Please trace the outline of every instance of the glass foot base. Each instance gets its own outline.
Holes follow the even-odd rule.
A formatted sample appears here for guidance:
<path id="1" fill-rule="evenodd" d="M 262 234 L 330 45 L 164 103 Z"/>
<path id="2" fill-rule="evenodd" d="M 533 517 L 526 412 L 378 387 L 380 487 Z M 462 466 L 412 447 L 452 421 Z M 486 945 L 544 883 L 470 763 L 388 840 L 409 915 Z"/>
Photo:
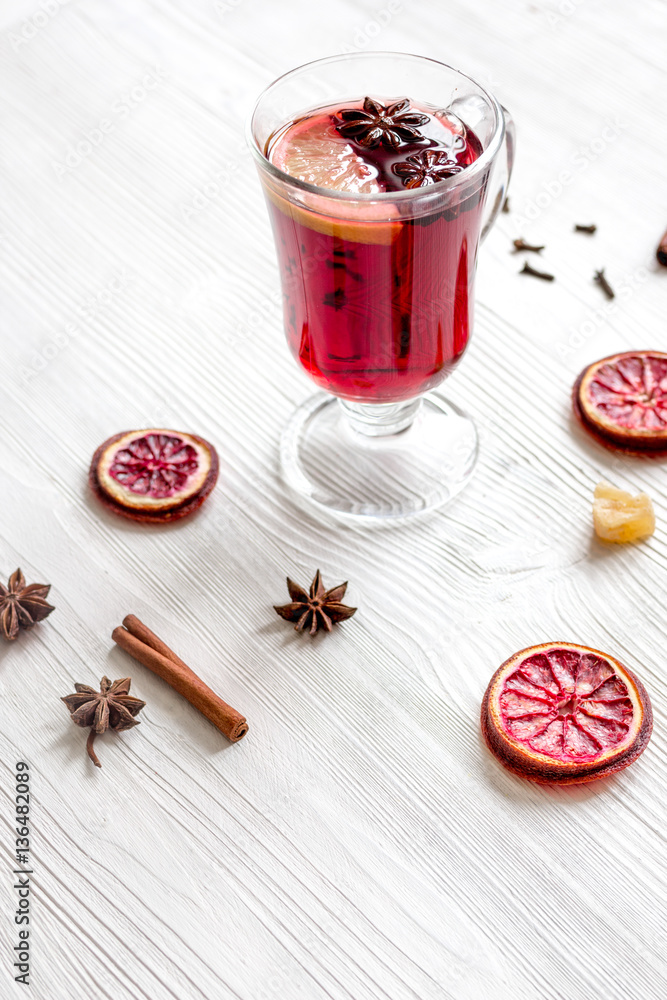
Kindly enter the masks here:
<path id="1" fill-rule="evenodd" d="M 408 412 L 411 420 L 402 430 L 402 420 L 383 417 L 392 432 L 382 434 L 372 418 L 373 411 L 384 408 L 346 404 L 324 393 L 317 393 L 298 408 L 286 428 L 281 443 L 281 461 L 284 479 L 295 495 L 327 513 L 360 524 L 405 519 L 425 514 L 447 503 L 459 493 L 471 476 L 477 459 L 478 441 L 474 423 L 465 413 L 438 393 L 430 393 L 421 399 L 383 409 Z M 368 410 L 372 419 L 359 419 L 358 410 Z"/>

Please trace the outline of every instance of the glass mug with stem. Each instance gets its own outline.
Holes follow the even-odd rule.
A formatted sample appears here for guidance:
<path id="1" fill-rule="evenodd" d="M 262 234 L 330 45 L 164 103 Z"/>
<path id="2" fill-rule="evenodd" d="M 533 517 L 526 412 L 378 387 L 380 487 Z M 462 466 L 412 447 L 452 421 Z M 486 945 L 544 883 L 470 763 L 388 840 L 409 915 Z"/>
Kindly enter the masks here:
<path id="1" fill-rule="evenodd" d="M 434 390 L 452 371 L 466 348 L 471 331 L 474 281 L 479 242 L 491 228 L 502 206 L 512 166 L 514 135 L 511 119 L 493 96 L 464 74 L 436 60 L 401 53 L 367 52 L 330 57 L 307 64 L 280 77 L 261 94 L 249 123 L 249 138 L 270 212 L 279 260 L 288 343 L 306 372 L 322 390 L 297 408 L 282 437 L 281 452 L 282 475 L 293 492 L 323 510 L 360 524 L 407 518 L 435 509 L 454 497 L 471 477 L 477 455 L 477 435 L 471 418 Z M 347 117 L 351 134 L 370 136 L 368 154 L 391 181 L 386 187 L 360 182 L 353 191 L 310 182 L 327 164 L 315 164 L 304 180 L 287 171 L 284 157 L 273 156 L 278 136 L 289 144 L 290 132 L 319 115 L 329 130 Z M 438 157 L 413 150 L 436 145 L 420 135 L 415 146 L 408 124 L 428 119 L 431 124 L 443 121 L 451 131 L 450 148 L 467 150 L 464 165 L 437 172 Z M 393 113 L 396 130 L 387 142 L 370 133 L 378 115 Z M 325 155 L 316 142 L 296 149 L 301 159 Z M 413 155 L 395 168 L 405 136 Z"/>

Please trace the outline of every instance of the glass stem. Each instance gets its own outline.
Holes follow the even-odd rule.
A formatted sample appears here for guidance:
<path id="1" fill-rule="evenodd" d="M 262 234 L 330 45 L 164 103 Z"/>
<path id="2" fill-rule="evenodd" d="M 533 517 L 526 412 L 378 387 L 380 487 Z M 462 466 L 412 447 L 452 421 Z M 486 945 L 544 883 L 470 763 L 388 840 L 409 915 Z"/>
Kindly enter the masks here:
<path id="1" fill-rule="evenodd" d="M 422 405 L 422 398 L 418 397 L 404 402 L 381 404 L 377 403 L 358 403 L 340 399 L 338 401 L 350 427 L 355 431 L 366 436 L 375 437 L 387 436 L 399 433 L 410 427 Z"/>

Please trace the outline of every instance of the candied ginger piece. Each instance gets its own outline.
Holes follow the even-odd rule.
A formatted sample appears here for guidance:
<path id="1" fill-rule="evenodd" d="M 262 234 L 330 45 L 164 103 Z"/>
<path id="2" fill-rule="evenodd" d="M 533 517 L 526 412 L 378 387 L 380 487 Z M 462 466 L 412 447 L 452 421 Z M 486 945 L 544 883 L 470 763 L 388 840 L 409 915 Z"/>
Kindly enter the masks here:
<path id="1" fill-rule="evenodd" d="M 603 481 L 596 486 L 593 507 L 594 528 L 597 536 L 602 540 L 619 543 L 635 541 L 652 535 L 655 529 L 655 516 L 652 502 L 648 494 L 642 493 L 635 496 L 625 491 L 616 488 L 607 482 Z"/>

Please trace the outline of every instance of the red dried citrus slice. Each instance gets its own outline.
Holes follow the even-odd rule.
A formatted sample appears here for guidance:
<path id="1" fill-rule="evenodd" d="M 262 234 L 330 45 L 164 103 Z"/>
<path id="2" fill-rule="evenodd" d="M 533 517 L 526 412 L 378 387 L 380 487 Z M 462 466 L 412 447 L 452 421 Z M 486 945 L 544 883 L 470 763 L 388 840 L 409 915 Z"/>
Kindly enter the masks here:
<path id="1" fill-rule="evenodd" d="M 573 402 L 575 413 L 585 429 L 609 446 L 638 450 L 667 450 L 667 354 L 653 351 L 640 351 L 616 354 L 589 365 L 580 375 L 574 387 Z"/>
<path id="2" fill-rule="evenodd" d="M 652 710 L 647 692 L 635 675 L 614 658 L 589 647 L 568 643 L 556 642 L 529 647 L 513 655 L 494 674 L 484 696 L 481 715 L 482 731 L 488 746 L 501 763 L 520 776 L 536 782 L 567 784 L 594 780 L 625 768 L 643 752 L 652 732 Z"/>
<path id="3" fill-rule="evenodd" d="M 139 521 L 158 521 L 173 520 L 186 516 L 199 506 L 214 487 L 218 474 L 218 460 L 216 451 L 210 443 L 195 435 L 159 428 L 122 432 L 108 439 L 96 451 L 91 464 L 89 476 L 90 484 L 99 499 L 115 512 Z"/>

